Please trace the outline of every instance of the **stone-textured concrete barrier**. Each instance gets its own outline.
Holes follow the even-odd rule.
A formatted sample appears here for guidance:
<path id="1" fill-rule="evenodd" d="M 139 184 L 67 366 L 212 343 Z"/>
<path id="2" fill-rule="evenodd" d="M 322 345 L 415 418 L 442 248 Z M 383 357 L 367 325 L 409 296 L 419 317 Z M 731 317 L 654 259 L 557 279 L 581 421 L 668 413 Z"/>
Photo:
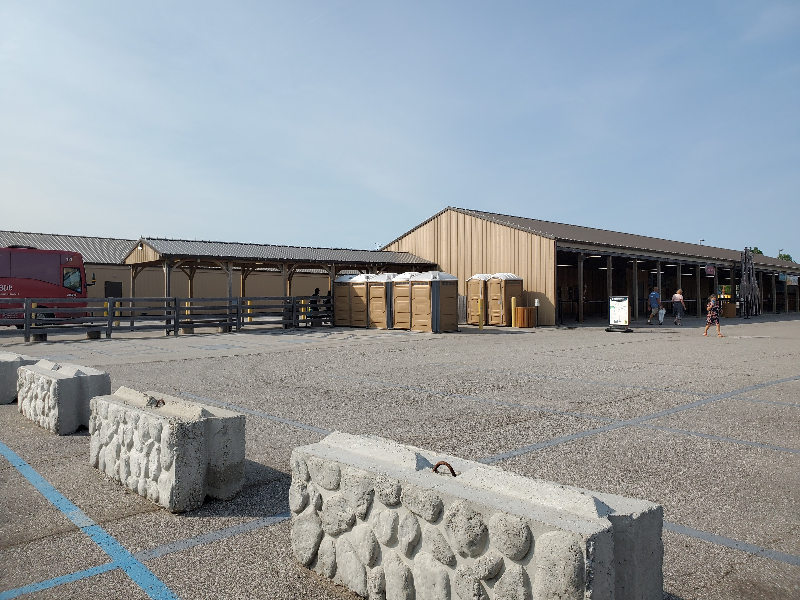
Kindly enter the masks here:
<path id="1" fill-rule="evenodd" d="M 662 508 L 656 504 L 530 479 L 492 467 L 395 443 L 379 438 L 333 433 L 318 443 L 294 449 L 291 460 L 292 478 L 289 499 L 292 516 L 291 540 L 297 561 L 364 597 L 392 600 L 468 600 L 505 599 L 662 600 Z M 444 474 L 433 473 L 433 465 L 447 460 L 458 476 L 454 477 L 443 467 Z"/>
<path id="2" fill-rule="evenodd" d="M 0 352 L 0 404 L 10 404 L 16 399 L 17 395 L 18 367 L 28 365 L 36 363 L 39 359 L 32 357 L 14 353 L 10 353 Z"/>
<path id="3" fill-rule="evenodd" d="M 244 477 L 245 416 L 218 407 L 190 402 L 155 392 L 141 393 L 121 386 L 114 394 L 93 398 L 91 402 L 90 435 L 90 464 L 140 495 L 173 512 L 181 512 L 201 506 L 207 497 L 224 500 L 234 497 L 241 489 Z"/>
<path id="4" fill-rule="evenodd" d="M 89 427 L 90 399 L 97 395 L 109 394 L 111 390 L 110 379 L 107 373 L 92 368 L 69 364 L 59 364 L 49 361 L 41 360 L 34 364 L 18 367 L 17 394 L 19 410 L 24 416 L 46 429 L 59 435 L 70 435 L 81 427 Z"/>

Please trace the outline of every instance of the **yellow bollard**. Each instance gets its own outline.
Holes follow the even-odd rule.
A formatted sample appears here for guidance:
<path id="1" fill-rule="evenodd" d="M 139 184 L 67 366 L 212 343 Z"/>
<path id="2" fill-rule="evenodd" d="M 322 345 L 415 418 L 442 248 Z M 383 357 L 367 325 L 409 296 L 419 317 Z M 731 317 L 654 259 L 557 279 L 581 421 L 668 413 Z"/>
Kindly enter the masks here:
<path id="1" fill-rule="evenodd" d="M 35 321 L 36 317 L 36 313 L 32 312 L 31 315 L 31 320 L 34 321 Z M 31 305 L 32 309 L 38 308 L 37 307 L 37 303 L 32 303 Z"/>
<path id="2" fill-rule="evenodd" d="M 104 302 L 104 308 L 106 309 L 103 314 L 104 317 L 107 317 L 108 315 L 108 302 Z"/>
<path id="3" fill-rule="evenodd" d="M 252 300 L 248 300 L 247 303 L 248 306 L 251 306 L 253 301 Z M 248 308 L 247 310 L 248 314 L 252 314 L 252 308 Z M 248 322 L 252 322 L 253 320 L 252 316 L 249 316 L 248 318 Z"/>
<path id="4" fill-rule="evenodd" d="M 517 327 L 516 309 L 517 305 L 517 298 L 512 296 L 511 301 L 511 326 L 513 327 Z"/>
<path id="5" fill-rule="evenodd" d="M 482 330 L 484 325 L 484 302 L 483 298 L 480 298 L 478 302 L 479 316 L 479 329 Z"/>
<path id="6" fill-rule="evenodd" d="M 114 302 L 114 306 L 115 308 L 119 308 L 122 304 L 119 302 Z M 120 312 L 118 311 L 114 311 L 114 317 L 118 317 L 120 316 Z M 114 323 L 114 327 L 118 327 L 120 326 L 120 322 L 119 321 L 115 321 Z"/>

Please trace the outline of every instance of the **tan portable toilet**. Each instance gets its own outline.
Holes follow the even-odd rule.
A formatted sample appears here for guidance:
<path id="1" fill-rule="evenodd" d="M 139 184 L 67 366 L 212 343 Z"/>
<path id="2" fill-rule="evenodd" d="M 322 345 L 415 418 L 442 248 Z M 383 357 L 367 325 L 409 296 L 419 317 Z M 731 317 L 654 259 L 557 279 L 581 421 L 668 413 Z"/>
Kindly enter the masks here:
<path id="1" fill-rule="evenodd" d="M 407 272 L 396 276 L 392 281 L 392 303 L 393 307 L 392 316 L 393 318 L 392 329 L 411 329 L 411 286 L 410 282 L 411 278 L 419 274 L 414 272 Z"/>
<path id="2" fill-rule="evenodd" d="M 390 329 L 392 326 L 392 306 L 393 288 L 392 281 L 398 275 L 393 272 L 370 276 L 367 284 L 369 301 L 368 312 L 369 326 L 380 329 Z"/>
<path id="3" fill-rule="evenodd" d="M 351 320 L 350 301 L 351 297 L 350 280 L 357 276 L 350 274 L 340 276 L 334 280 L 334 290 L 333 294 L 334 306 L 334 326 L 351 326 Z"/>
<path id="4" fill-rule="evenodd" d="M 350 291 L 350 325 L 354 327 L 360 327 L 367 328 L 369 324 L 369 317 L 368 284 L 372 276 L 368 274 L 362 274 L 354 277 L 349 281 Z"/>
<path id="5" fill-rule="evenodd" d="M 495 273 L 487 283 L 487 295 L 489 300 L 488 317 L 490 325 L 512 326 L 511 301 L 513 297 L 517 297 L 517 306 L 522 306 L 523 279 L 512 273 Z"/>
<path id="6" fill-rule="evenodd" d="M 426 331 L 438 333 L 458 330 L 458 279 L 452 274 L 436 271 L 430 271 L 415 275 L 410 280 L 411 287 L 410 294 L 411 329 L 415 331 Z"/>
<path id="7" fill-rule="evenodd" d="M 483 310 L 483 324 L 489 324 L 486 317 L 487 305 L 487 281 L 493 276 L 490 274 L 475 274 L 467 280 L 467 296 L 468 300 L 467 315 L 467 324 L 480 325 L 479 299 L 483 299 L 484 303 Z"/>

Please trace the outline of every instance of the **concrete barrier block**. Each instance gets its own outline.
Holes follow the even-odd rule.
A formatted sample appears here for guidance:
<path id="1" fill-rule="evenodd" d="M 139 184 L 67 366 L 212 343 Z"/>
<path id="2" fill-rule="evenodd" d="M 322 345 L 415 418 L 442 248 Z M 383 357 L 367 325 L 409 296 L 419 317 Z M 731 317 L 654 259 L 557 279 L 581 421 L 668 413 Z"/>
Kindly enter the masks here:
<path id="1" fill-rule="evenodd" d="M 0 404 L 11 404 L 17 397 L 18 367 L 24 366 L 36 363 L 39 359 L 21 354 L 0 352 Z"/>
<path id="2" fill-rule="evenodd" d="M 435 600 L 492 600 L 515 599 L 538 600 L 661 600 L 663 584 L 662 507 L 652 503 L 531 479 L 493 467 L 404 445 L 372 436 L 354 436 L 335 432 L 316 444 L 294 448 L 291 459 L 292 482 L 289 496 L 292 519 L 291 541 L 296 559 L 305 566 L 345 586 L 358 595 L 369 598 Z M 433 473 L 433 466 L 441 460 L 450 463 L 457 475 Z"/>
<path id="3" fill-rule="evenodd" d="M 19 411 L 26 417 L 46 429 L 59 435 L 70 435 L 82 427 L 89 427 L 90 399 L 95 396 L 108 394 L 111 390 L 110 378 L 108 374 L 99 370 L 87 367 L 69 364 L 60 364 L 45 360 L 41 360 L 34 364 L 18 367 L 17 392 Z"/>
<path id="4" fill-rule="evenodd" d="M 194 403 L 155 392 L 141 393 L 121 386 L 114 394 L 92 398 L 91 402 L 90 435 L 90 464 L 130 489 L 172 512 L 183 512 L 201 506 L 207 496 L 223 500 L 231 499 L 240 491 L 244 480 L 245 416 L 211 405 Z"/>

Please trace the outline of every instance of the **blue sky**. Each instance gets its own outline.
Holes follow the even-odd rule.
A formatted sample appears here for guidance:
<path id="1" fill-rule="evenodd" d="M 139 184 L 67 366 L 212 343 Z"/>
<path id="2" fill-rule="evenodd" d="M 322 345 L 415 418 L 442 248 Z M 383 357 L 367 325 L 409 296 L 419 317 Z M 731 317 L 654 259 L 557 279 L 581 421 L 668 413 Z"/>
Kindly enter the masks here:
<path id="1" fill-rule="evenodd" d="M 0 229 L 126 237 L 144 235 L 322 246 L 373 248 L 389 241 L 448 205 L 491 211 L 734 248 L 755 245 L 774 257 L 780 247 L 800 261 L 800 2 L 765 2 L 415 2 L 35 2 L 0 0 Z"/>

